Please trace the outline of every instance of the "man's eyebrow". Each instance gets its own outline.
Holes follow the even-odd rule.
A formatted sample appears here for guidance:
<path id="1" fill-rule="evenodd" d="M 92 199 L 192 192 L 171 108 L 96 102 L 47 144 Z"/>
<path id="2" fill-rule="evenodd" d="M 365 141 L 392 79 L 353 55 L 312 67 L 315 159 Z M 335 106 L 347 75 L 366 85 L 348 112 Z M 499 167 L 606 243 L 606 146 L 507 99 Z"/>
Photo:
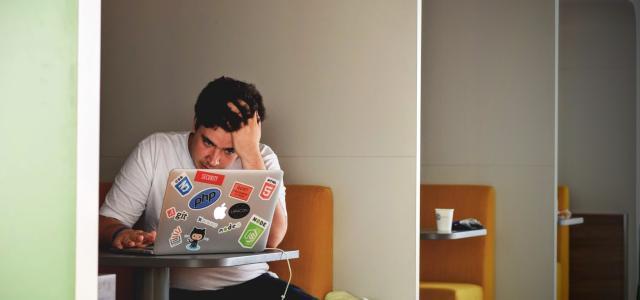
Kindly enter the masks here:
<path id="1" fill-rule="evenodd" d="M 204 141 L 209 143 L 215 147 L 219 147 L 216 144 L 204 135 L 202 135 L 202 137 Z M 223 150 L 228 151 L 234 151 L 236 150 L 232 147 L 228 147 L 230 148 L 223 148 Z"/>

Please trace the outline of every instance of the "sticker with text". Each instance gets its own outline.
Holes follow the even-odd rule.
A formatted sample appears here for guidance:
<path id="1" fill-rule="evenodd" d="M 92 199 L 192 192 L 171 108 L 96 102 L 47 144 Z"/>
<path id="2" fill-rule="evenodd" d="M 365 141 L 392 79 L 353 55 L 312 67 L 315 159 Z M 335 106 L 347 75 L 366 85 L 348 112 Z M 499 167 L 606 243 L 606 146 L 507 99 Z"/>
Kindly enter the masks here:
<path id="1" fill-rule="evenodd" d="M 241 222 L 237 222 L 235 223 L 230 223 L 227 225 L 218 229 L 218 234 L 221 234 L 226 233 L 235 229 L 237 229 L 241 227 Z"/>
<path id="2" fill-rule="evenodd" d="M 193 188 L 193 186 L 186 173 L 182 172 L 177 178 L 172 181 L 172 185 L 176 191 L 180 194 L 181 197 L 184 197 L 190 193 Z"/>
<path id="3" fill-rule="evenodd" d="M 272 178 L 268 177 L 267 177 L 260 191 L 259 196 L 262 200 L 269 200 L 276 189 L 278 184 L 278 181 Z"/>
<path id="4" fill-rule="evenodd" d="M 233 185 L 229 195 L 232 198 L 243 201 L 248 201 L 254 188 L 252 186 L 236 181 Z"/>
<path id="5" fill-rule="evenodd" d="M 240 219 L 246 216 L 250 211 L 250 207 L 248 204 L 244 203 L 236 203 L 236 204 L 230 207 L 228 213 L 231 218 L 236 219 Z"/>
<path id="6" fill-rule="evenodd" d="M 217 188 L 210 188 L 203 190 L 191 198 L 188 204 L 189 208 L 196 210 L 203 209 L 213 204 L 220 198 L 221 194 L 221 190 Z"/>
<path id="7" fill-rule="evenodd" d="M 201 223 L 211 227 L 213 228 L 217 228 L 218 226 L 218 224 L 212 221 L 201 216 L 198 216 L 197 220 L 196 221 L 197 223 Z"/>
<path id="8" fill-rule="evenodd" d="M 180 226 L 178 225 L 173 231 L 169 240 L 169 244 L 171 248 L 172 248 L 181 244 L 182 242 L 182 230 Z"/>
<path id="9" fill-rule="evenodd" d="M 226 209 L 227 211 L 226 203 L 224 203 L 220 206 L 215 208 L 213 212 L 213 216 L 215 220 L 221 220 L 225 218 L 226 216 Z"/>
<path id="10" fill-rule="evenodd" d="M 186 245 L 186 249 L 190 251 L 196 251 L 200 250 L 200 246 L 198 243 L 202 241 L 208 241 L 209 239 L 205 237 L 206 232 L 206 228 L 202 228 L 194 227 L 189 235 L 184 235 L 187 239 L 188 244 Z"/>
<path id="11" fill-rule="evenodd" d="M 170 207 L 172 208 L 167 209 L 165 213 L 166 213 L 167 218 L 171 219 L 175 217 L 177 213 L 175 207 Z"/>
<path id="12" fill-rule="evenodd" d="M 253 248 L 265 231 L 268 224 L 268 222 L 261 218 L 256 215 L 252 215 L 250 220 L 241 235 L 238 241 L 240 245 L 244 248 Z"/>
<path id="13" fill-rule="evenodd" d="M 187 220 L 188 216 L 188 215 L 187 211 L 182 210 L 184 211 L 178 212 L 176 214 L 174 220 L 179 221 L 183 221 Z"/>
<path id="14" fill-rule="evenodd" d="M 202 171 L 196 171 L 195 178 L 194 176 L 194 181 L 199 182 L 221 186 L 223 184 L 225 176 L 220 174 L 211 173 Z"/>

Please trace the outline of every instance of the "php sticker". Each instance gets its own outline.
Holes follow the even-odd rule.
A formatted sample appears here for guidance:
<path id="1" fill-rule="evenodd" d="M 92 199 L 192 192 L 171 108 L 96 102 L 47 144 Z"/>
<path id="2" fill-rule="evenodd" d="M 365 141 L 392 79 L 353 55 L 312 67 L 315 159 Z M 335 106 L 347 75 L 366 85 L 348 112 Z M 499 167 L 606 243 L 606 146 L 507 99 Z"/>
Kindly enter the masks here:
<path id="1" fill-rule="evenodd" d="M 171 219 L 175 217 L 176 215 L 176 211 L 175 207 L 170 207 L 172 208 L 167 209 L 165 213 L 166 213 L 167 218 Z"/>
<path id="2" fill-rule="evenodd" d="M 235 199 L 243 201 L 248 201 L 254 188 L 252 186 L 236 181 L 233 185 L 231 190 L 229 196 Z"/>
<path id="3" fill-rule="evenodd" d="M 240 245 L 244 248 L 253 248 L 265 231 L 268 224 L 268 222 L 261 218 L 256 215 L 252 215 L 251 219 L 245 228 L 238 241 Z"/>
<path id="4" fill-rule="evenodd" d="M 182 242 L 182 230 L 180 226 L 177 226 L 173 231 L 169 240 L 169 244 L 171 248 L 172 248 L 181 244 Z"/>
<path id="5" fill-rule="evenodd" d="M 172 185 L 177 192 L 183 197 L 189 194 L 190 192 L 193 188 L 193 186 L 186 173 L 182 172 L 177 178 L 173 180 Z"/>
<path id="6" fill-rule="evenodd" d="M 235 219 L 239 219 L 245 217 L 250 211 L 250 207 L 248 204 L 244 203 L 238 203 L 232 206 L 231 206 L 228 213 L 231 218 Z"/>
<path id="7" fill-rule="evenodd" d="M 197 171 L 194 178 L 194 181 L 199 182 L 216 185 L 220 186 L 223 184 L 225 176 L 220 174 L 211 173 L 202 171 Z"/>
<path id="8" fill-rule="evenodd" d="M 192 197 L 188 204 L 190 208 L 196 210 L 203 209 L 213 204 L 220 198 L 221 194 L 220 189 L 216 188 L 210 188 L 202 191 Z"/>
<path id="9" fill-rule="evenodd" d="M 218 224 L 199 215 L 196 221 L 196 222 L 204 224 L 213 228 L 217 228 L 218 226 Z"/>
<path id="10" fill-rule="evenodd" d="M 262 200 L 268 200 L 270 199 L 278 184 L 278 181 L 272 178 L 268 177 L 267 177 L 260 191 L 259 196 Z"/>
<path id="11" fill-rule="evenodd" d="M 241 227 L 241 222 L 237 222 L 235 223 L 230 223 L 227 225 L 218 229 L 218 234 L 222 234 L 233 230 Z"/>

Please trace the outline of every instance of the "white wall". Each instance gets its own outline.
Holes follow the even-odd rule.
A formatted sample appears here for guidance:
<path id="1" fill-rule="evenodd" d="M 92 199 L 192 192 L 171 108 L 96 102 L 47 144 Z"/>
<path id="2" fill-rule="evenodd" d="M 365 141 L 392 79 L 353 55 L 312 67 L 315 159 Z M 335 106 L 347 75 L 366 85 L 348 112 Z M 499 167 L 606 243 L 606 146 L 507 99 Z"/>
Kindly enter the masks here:
<path id="1" fill-rule="evenodd" d="M 555 128 L 555 20 L 556 4 L 554 0 L 504 1 L 471 1 L 425 0 L 423 5 L 422 96 L 421 181 L 427 183 L 468 183 L 493 185 L 496 189 L 496 300 L 516 299 L 554 299 L 555 253 Z"/>
<path id="2" fill-rule="evenodd" d="M 571 194 L 571 210 L 577 212 L 611 212 L 628 214 L 628 255 L 627 260 L 629 280 L 628 285 L 629 299 L 635 299 L 638 276 L 635 220 L 636 150 L 636 67 L 635 20 L 632 3 L 625 1 L 594 2 L 588 1 L 560 1 L 559 101 L 559 184 L 569 185 Z"/>
<path id="3" fill-rule="evenodd" d="M 130 149 L 144 136 L 154 131 L 189 129 L 195 97 L 207 81 L 224 74 L 255 83 L 265 98 L 267 109 L 263 140 L 279 154 L 287 182 L 328 185 L 334 190 L 334 287 L 374 299 L 414 299 L 416 294 L 416 183 L 417 35 L 417 2 L 412 0 L 394 1 L 335 1 L 200 1 L 188 4 L 172 1 L 105 1 L 103 9 L 103 43 L 101 176 L 104 181 L 112 178 Z"/>

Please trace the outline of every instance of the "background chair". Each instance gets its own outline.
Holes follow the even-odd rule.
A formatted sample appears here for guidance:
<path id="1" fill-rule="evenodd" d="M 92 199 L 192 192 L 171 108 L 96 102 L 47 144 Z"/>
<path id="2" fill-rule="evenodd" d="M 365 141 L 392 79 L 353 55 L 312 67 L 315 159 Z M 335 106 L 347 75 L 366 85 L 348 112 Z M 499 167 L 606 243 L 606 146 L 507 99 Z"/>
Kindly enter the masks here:
<path id="1" fill-rule="evenodd" d="M 421 191 L 420 222 L 421 228 L 435 228 L 435 208 L 454 208 L 454 221 L 466 218 L 474 218 L 480 221 L 487 230 L 487 236 L 455 240 L 420 240 L 420 299 L 436 300 L 453 299 L 459 300 L 476 299 L 493 300 L 495 291 L 494 283 L 495 273 L 494 259 L 495 247 L 495 192 L 493 187 L 476 185 L 421 185 Z"/>
<path id="2" fill-rule="evenodd" d="M 557 300 L 569 300 L 569 239 L 570 227 L 557 225 L 557 272 L 558 276 L 557 281 Z M 569 188 L 566 186 L 559 186 L 557 191 L 558 195 L 558 210 L 560 211 L 569 209 Z"/>

